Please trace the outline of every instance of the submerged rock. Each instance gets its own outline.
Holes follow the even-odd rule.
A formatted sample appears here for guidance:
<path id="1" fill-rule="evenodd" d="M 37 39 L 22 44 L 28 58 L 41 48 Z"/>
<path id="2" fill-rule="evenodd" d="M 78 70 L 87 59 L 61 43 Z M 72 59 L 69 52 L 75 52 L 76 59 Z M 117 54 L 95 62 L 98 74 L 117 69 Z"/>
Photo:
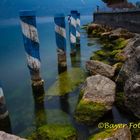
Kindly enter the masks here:
<path id="1" fill-rule="evenodd" d="M 77 133 L 75 128 L 73 128 L 73 126 L 65 124 L 66 125 L 62 124 L 47 124 L 49 125 L 45 125 L 39 128 L 36 132 L 37 133 L 31 134 L 33 135 L 29 137 L 29 140 L 77 140 Z"/>
<path id="2" fill-rule="evenodd" d="M 87 78 L 85 83 L 83 87 L 82 88 L 81 93 L 82 91 L 83 95 L 81 99 L 76 108 L 75 115 L 76 120 L 83 123 L 90 124 L 94 123 L 96 121 L 100 118 L 108 111 L 112 109 L 112 106 L 114 102 L 115 98 L 115 92 L 116 84 L 108 78 L 100 75 L 95 75 L 97 76 L 92 76 Z"/>
<path id="3" fill-rule="evenodd" d="M 139 110 L 140 106 L 140 75 L 138 74 L 136 74 L 130 78 L 126 81 L 124 90 L 125 94 L 125 104 L 128 109 L 132 112 L 133 112 L 133 114 L 139 118 L 140 118 L 140 108 Z"/>
<path id="4" fill-rule="evenodd" d="M 17 136 L 6 133 L 2 131 L 0 131 L 0 140 L 27 140 L 22 138 L 21 138 Z"/>
<path id="5" fill-rule="evenodd" d="M 88 71 L 89 71 L 91 75 L 94 75 L 99 74 L 110 78 L 114 76 L 115 71 L 114 67 L 111 66 L 107 64 L 103 63 L 99 61 L 89 60 L 91 61 L 87 61 L 86 63 L 86 67 Z"/>
<path id="6" fill-rule="evenodd" d="M 89 140 L 131 140 L 131 134 L 130 130 L 127 126 L 123 125 L 126 127 L 122 128 L 120 128 L 113 130 L 115 129 L 108 129 L 104 131 L 98 133 L 90 137 Z M 117 124 L 118 126 L 120 125 L 118 124 Z M 121 123 L 120 126 L 122 125 Z"/>
<path id="7" fill-rule="evenodd" d="M 73 91 L 73 89 L 74 91 L 76 87 L 84 81 L 86 76 L 85 77 L 85 73 L 82 69 L 78 68 L 72 68 L 72 69 L 61 74 L 59 76 L 56 82 L 46 91 L 46 95 L 57 96 L 61 96 L 69 93 Z"/>

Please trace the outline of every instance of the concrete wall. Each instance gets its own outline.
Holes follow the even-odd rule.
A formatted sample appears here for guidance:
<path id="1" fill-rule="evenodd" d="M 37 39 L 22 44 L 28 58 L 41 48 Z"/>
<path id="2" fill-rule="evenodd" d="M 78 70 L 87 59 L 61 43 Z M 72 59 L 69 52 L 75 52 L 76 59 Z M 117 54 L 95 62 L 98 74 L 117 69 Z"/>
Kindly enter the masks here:
<path id="1" fill-rule="evenodd" d="M 140 33 L 140 10 L 136 10 L 134 11 L 128 11 L 124 12 L 126 11 L 120 12 L 104 12 L 94 13 L 94 22 L 96 23 L 108 25 L 114 27 L 114 28 L 119 27 L 125 28 L 132 32 Z"/>

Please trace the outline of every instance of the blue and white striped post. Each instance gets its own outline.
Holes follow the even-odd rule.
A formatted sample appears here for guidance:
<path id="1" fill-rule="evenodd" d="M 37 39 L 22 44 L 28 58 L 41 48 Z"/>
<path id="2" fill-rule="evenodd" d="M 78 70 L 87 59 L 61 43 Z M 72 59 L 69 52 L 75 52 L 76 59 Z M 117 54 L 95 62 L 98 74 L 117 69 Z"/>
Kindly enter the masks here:
<path id="1" fill-rule="evenodd" d="M 66 31 L 65 18 L 64 14 L 57 14 L 59 15 L 55 15 L 54 19 L 55 25 L 55 29 L 56 43 L 57 47 L 58 59 L 58 66 L 61 67 L 67 67 L 66 60 Z"/>
<path id="2" fill-rule="evenodd" d="M 5 99 L 2 87 L 0 85 L 0 120 L 2 120 L 9 116 L 8 109 L 7 111 Z"/>
<path id="3" fill-rule="evenodd" d="M 80 47 L 80 13 L 77 13 L 77 24 L 76 37 L 76 46 L 79 47 Z"/>
<path id="4" fill-rule="evenodd" d="M 43 84 L 43 81 L 40 76 L 40 68 L 41 62 L 40 62 L 39 45 L 39 41 L 36 25 L 36 20 L 35 11 L 21 11 L 20 14 L 20 19 L 22 30 L 24 45 L 26 53 L 27 59 L 28 68 L 29 68 L 31 76 L 32 84 L 35 86 L 42 84 Z"/>
<path id="5" fill-rule="evenodd" d="M 71 55 L 75 55 L 76 51 L 76 35 L 77 21 L 77 11 L 71 11 L 70 25 L 70 39 L 71 51 Z"/>

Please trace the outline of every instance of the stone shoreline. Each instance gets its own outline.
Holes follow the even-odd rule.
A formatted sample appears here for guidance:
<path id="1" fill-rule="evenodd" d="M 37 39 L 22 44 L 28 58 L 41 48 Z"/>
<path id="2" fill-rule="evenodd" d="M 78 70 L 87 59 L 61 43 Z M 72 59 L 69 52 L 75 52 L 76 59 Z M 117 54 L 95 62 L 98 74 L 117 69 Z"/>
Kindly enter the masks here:
<path id="1" fill-rule="evenodd" d="M 103 47 L 98 51 L 94 52 L 93 56 L 91 56 L 90 60 L 86 62 L 86 67 L 90 75 L 86 80 L 82 89 L 81 90 L 81 99 L 78 104 L 75 112 L 75 116 L 76 120 L 80 122 L 85 124 L 92 125 L 105 115 L 104 114 L 112 109 L 114 103 L 119 109 L 140 119 L 140 103 L 139 105 L 140 99 L 140 74 L 139 76 L 140 68 L 140 34 L 132 33 L 124 29 L 120 28 L 114 29 L 114 30 L 109 27 L 103 25 L 95 24 L 94 23 L 83 27 L 87 30 L 88 36 L 94 38 L 98 38 Z M 102 140 L 107 139 L 115 140 L 116 138 L 121 139 L 118 137 L 113 138 L 112 133 L 110 130 L 110 135 L 103 137 L 98 134 L 98 138 L 93 135 L 90 140 L 98 139 Z M 131 129 L 132 134 L 132 138 L 135 139 L 140 136 L 140 129 Z M 127 131 L 131 131 L 127 127 L 126 138 L 122 136 L 122 139 L 131 140 L 131 136 L 128 136 L 127 133 L 131 134 Z M 126 128 L 123 128 L 122 130 L 123 132 Z M 103 131 L 104 132 L 107 130 Z"/>
<path id="2" fill-rule="evenodd" d="M 84 27 L 87 31 L 89 37 L 99 38 L 99 42 L 103 45 L 102 46 L 101 50 L 94 52 L 90 59 L 86 63 L 86 68 L 89 73 L 89 77 L 85 81 L 81 89 L 81 92 L 79 96 L 79 101 L 75 110 L 75 118 L 77 122 L 83 123 L 87 125 L 92 125 L 98 122 L 107 112 L 111 110 L 114 104 L 122 111 L 132 115 L 139 119 L 140 119 L 140 103 L 139 105 L 140 97 L 140 44 L 140 35 L 128 31 L 120 28 L 113 30 L 109 27 L 103 25 L 95 24 L 91 24 L 86 27 Z M 38 134 L 40 139 L 48 138 L 49 139 L 55 138 L 61 134 L 62 139 L 64 138 L 68 140 L 72 139 L 75 140 L 77 139 L 77 132 L 73 127 L 69 125 L 65 126 L 61 125 L 54 125 L 46 126 L 39 128 L 39 134 L 32 133 L 29 139 L 34 140 L 38 139 Z M 122 128 L 112 129 L 101 129 L 101 132 L 92 135 L 88 140 L 117 140 L 115 139 L 124 140 L 128 140 L 135 139 L 140 137 L 140 129 L 131 129 L 127 126 L 126 126 Z M 0 134 L 0 139 L 13 140 L 25 140 L 25 139 L 12 135 L 6 133 L 1 131 Z M 55 135 L 52 135 L 55 129 Z"/>

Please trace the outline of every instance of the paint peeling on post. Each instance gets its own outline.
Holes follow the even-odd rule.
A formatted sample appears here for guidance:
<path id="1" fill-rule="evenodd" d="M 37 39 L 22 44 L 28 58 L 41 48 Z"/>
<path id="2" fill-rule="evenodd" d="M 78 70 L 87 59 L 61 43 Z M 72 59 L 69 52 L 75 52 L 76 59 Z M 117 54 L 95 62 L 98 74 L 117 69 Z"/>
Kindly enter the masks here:
<path id="1" fill-rule="evenodd" d="M 76 35 L 76 46 L 79 47 L 80 47 L 80 13 L 77 13 L 77 22 Z"/>
<path id="2" fill-rule="evenodd" d="M 76 35 L 77 21 L 77 11 L 71 11 L 71 15 L 70 24 L 70 41 L 71 51 L 71 55 L 75 55 L 76 53 Z"/>
<path id="3" fill-rule="evenodd" d="M 6 116 L 7 118 L 9 114 L 7 108 L 6 109 L 6 104 L 4 95 L 2 87 L 0 87 L 0 120 L 2 120 L 6 118 Z"/>
<path id="4" fill-rule="evenodd" d="M 66 68 L 67 67 L 66 58 L 66 29 L 65 20 L 65 16 L 62 14 L 57 14 L 59 15 L 55 15 L 54 19 L 55 25 L 55 29 L 56 43 L 57 47 L 58 61 L 58 67 L 62 68 Z"/>
<path id="5" fill-rule="evenodd" d="M 28 67 L 30 71 L 32 83 L 35 86 L 41 85 L 43 84 L 43 80 L 41 79 L 40 72 L 41 62 L 40 62 L 39 45 L 39 40 L 37 30 L 36 24 L 36 20 L 35 11 L 20 11 L 20 21 L 22 29 L 22 32 L 24 44 L 25 49 L 27 58 L 27 61 Z"/>

